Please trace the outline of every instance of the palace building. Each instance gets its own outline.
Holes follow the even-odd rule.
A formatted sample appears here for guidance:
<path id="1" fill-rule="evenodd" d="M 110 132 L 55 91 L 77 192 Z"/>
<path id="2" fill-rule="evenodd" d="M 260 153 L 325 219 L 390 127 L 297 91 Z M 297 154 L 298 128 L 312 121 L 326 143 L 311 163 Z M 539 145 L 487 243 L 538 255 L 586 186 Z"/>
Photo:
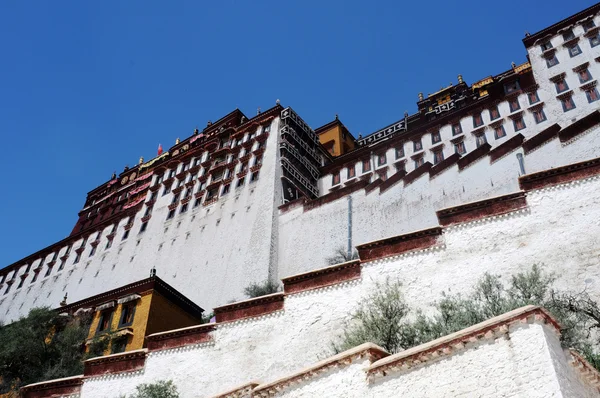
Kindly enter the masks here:
<path id="1" fill-rule="evenodd" d="M 314 130 L 293 108 L 279 104 L 250 118 L 237 109 L 153 157 L 121 172 L 88 193 L 70 236 L 0 269 L 0 321 L 11 322 L 38 305 L 57 307 L 65 295 L 76 304 L 65 305 L 97 309 L 96 330 L 109 301 L 117 306 L 119 286 L 134 284 L 156 268 L 155 290 L 176 288 L 182 316 L 164 319 L 159 329 L 147 327 L 132 351 L 87 361 L 85 375 L 25 387 L 26 396 L 43 397 L 53 391 L 87 398 L 131 393 L 138 383 L 171 378 L 187 396 L 395 396 L 472 396 L 476 389 L 491 397 L 501 390 L 517 396 L 599 396 L 600 375 L 575 352 L 562 351 L 558 341 L 559 325 L 545 310 L 529 306 L 403 353 L 390 355 L 372 344 L 317 362 L 361 299 L 389 277 L 401 279 L 408 303 L 426 311 L 443 291 L 463 292 L 487 271 L 505 277 L 538 263 L 556 274 L 558 287 L 582 287 L 600 299 L 599 248 L 595 239 L 600 231 L 600 120 L 600 3 L 524 38 L 524 61 L 481 72 L 471 84 L 458 72 L 456 82 L 433 93 L 415 93 L 416 112 L 390 116 L 390 124 L 364 136 L 354 136 L 338 118 Z M 244 287 L 267 280 L 284 284 L 282 292 L 242 302 Z M 339 250 L 360 258 L 332 266 L 328 259 Z M 216 322 L 200 325 L 201 307 L 215 312 Z M 144 301 L 144 295 L 127 290 L 122 296 Z M 115 307 L 115 319 L 124 317 L 122 307 Z M 154 303 L 145 309 L 150 323 Z M 478 387 L 483 371 L 489 383 Z M 457 383 L 448 394 L 447 379 Z"/>

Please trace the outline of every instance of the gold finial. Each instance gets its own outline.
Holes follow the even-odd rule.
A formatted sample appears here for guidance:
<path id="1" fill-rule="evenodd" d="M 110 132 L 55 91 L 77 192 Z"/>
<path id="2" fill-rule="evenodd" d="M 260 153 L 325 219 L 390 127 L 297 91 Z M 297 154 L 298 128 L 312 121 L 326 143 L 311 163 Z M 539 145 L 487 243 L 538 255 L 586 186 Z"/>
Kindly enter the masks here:
<path id="1" fill-rule="evenodd" d="M 175 143 L 178 144 L 180 143 L 180 138 L 179 137 L 177 138 Z"/>
<path id="2" fill-rule="evenodd" d="M 335 116 L 335 120 L 339 120 L 339 116 L 336 112 Z"/>
<path id="3" fill-rule="evenodd" d="M 257 115 L 261 114 L 261 109 L 259 106 L 257 109 Z"/>
<path id="4" fill-rule="evenodd" d="M 140 157 L 139 160 L 139 164 L 142 164 L 144 162 L 144 158 L 142 157 Z"/>
<path id="5" fill-rule="evenodd" d="M 278 98 L 276 101 L 276 105 L 280 105 L 280 101 Z"/>
<path id="6" fill-rule="evenodd" d="M 458 77 L 458 83 L 460 84 L 464 82 L 463 79 L 463 78 L 462 74 L 459 74 Z"/>
<path id="7" fill-rule="evenodd" d="M 199 129 L 196 127 L 194 130 L 193 134 L 196 135 L 199 133 Z"/>
<path id="8" fill-rule="evenodd" d="M 67 304 L 67 293 L 65 293 L 65 295 L 63 299 L 60 303 L 60 306 L 66 306 Z"/>
<path id="9" fill-rule="evenodd" d="M 424 98 L 423 94 L 421 91 L 418 95 L 419 101 L 422 101 Z"/>
<path id="10" fill-rule="evenodd" d="M 517 65 L 513 62 L 511 62 L 512 69 L 513 68 L 517 67 L 515 66 Z"/>
<path id="11" fill-rule="evenodd" d="M 209 120 L 207 123 L 207 127 L 211 126 L 212 124 L 213 123 Z"/>

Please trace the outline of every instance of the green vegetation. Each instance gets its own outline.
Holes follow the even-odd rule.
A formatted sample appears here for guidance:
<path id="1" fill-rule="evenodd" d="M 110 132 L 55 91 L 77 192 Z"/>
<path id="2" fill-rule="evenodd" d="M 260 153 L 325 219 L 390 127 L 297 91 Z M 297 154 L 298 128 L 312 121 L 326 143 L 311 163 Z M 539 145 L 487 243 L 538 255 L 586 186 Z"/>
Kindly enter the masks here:
<path id="1" fill-rule="evenodd" d="M 455 332 L 525 305 L 538 305 L 544 307 L 554 315 L 562 326 L 562 342 L 564 346 L 576 349 L 596 368 L 600 370 L 600 357 L 598 353 L 598 335 L 593 333 L 600 328 L 600 307 L 586 292 L 577 293 L 561 292 L 552 287 L 555 277 L 542 271 L 538 266 L 533 266 L 529 271 L 512 276 L 505 286 L 500 276 L 487 274 L 475 285 L 472 292 L 464 297 L 459 294 L 450 295 L 446 294 L 435 304 L 436 314 L 431 316 L 410 309 L 403 298 L 401 282 L 388 280 L 360 303 L 343 333 L 333 345 L 334 352 L 340 352 L 366 342 L 372 342 L 381 346 L 390 352 L 395 353 Z"/>
<path id="2" fill-rule="evenodd" d="M 136 392 L 128 398 L 179 398 L 179 394 L 177 389 L 171 380 L 166 381 L 164 380 L 160 380 L 154 383 L 147 383 L 136 386 Z"/>
<path id="3" fill-rule="evenodd" d="M 358 252 L 355 249 L 350 255 L 342 246 L 336 250 L 334 255 L 330 257 L 326 258 L 327 264 L 334 265 L 338 264 L 357 259 L 359 258 Z"/>
<path id="4" fill-rule="evenodd" d="M 244 294 L 249 298 L 253 298 L 275 293 L 277 293 L 280 289 L 279 285 L 269 280 L 266 280 L 260 283 L 253 283 L 248 286 L 244 288 Z"/>

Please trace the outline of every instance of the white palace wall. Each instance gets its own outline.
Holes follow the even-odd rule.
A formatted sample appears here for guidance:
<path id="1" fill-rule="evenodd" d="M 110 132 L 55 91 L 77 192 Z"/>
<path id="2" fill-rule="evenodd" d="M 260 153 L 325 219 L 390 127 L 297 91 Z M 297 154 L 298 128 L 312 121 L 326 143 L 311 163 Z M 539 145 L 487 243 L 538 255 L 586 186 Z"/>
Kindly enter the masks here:
<path id="1" fill-rule="evenodd" d="M 81 396 L 85 398 L 110 397 L 131 393 L 137 384 L 171 378 L 185 397 L 208 397 L 250 382 L 267 383 L 303 369 L 330 355 L 331 342 L 338 336 L 358 302 L 388 278 L 398 279 L 403 283 L 407 301 L 414 308 L 431 310 L 430 303 L 438 299 L 443 291 L 467 293 L 485 272 L 501 275 L 505 280 L 514 273 L 527 270 L 536 263 L 557 275 L 556 287 L 563 289 L 581 290 L 584 286 L 597 296 L 600 292 L 600 269 L 598 265 L 600 224 L 600 178 L 594 177 L 560 186 L 531 191 L 527 195 L 528 208 L 497 217 L 460 224 L 445 228 L 437 245 L 432 248 L 362 263 L 360 278 L 324 288 L 285 294 L 284 309 L 266 315 L 217 324 L 210 342 L 150 352 L 142 370 L 136 372 L 87 378 L 84 382 Z M 511 339 L 477 347 L 470 351 L 391 382 L 376 382 L 371 388 L 374 396 L 385 396 L 384 391 L 397 391 L 400 385 L 406 386 L 407 396 L 446 396 L 432 394 L 437 391 L 468 394 L 481 385 L 488 396 L 498 396 L 507 389 L 520 396 L 598 396 L 597 392 L 581 395 L 565 393 L 576 382 L 569 364 L 556 339 L 536 326 L 531 326 L 511 335 Z M 527 384 L 539 376 L 544 380 L 532 385 Z M 555 377 L 554 386 L 547 383 L 547 377 Z M 309 391 L 288 396 L 310 396 Z M 349 370 L 348 377 L 355 377 L 355 367 Z M 518 375 L 529 380 L 521 386 Z M 414 387 L 423 394 L 410 395 Z M 529 395 L 525 391 L 539 391 L 539 395 Z M 450 384 L 459 390 L 445 390 Z"/>

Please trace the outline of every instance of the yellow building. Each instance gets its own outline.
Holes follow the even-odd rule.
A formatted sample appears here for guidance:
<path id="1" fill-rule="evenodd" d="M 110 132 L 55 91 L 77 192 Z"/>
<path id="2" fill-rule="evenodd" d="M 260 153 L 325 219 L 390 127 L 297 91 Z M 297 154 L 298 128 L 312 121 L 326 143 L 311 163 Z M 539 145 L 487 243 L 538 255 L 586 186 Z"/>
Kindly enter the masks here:
<path id="1" fill-rule="evenodd" d="M 140 349 L 145 346 L 145 336 L 155 333 L 200 324 L 202 320 L 203 309 L 188 299 L 178 291 L 156 276 L 151 277 L 74 303 L 61 306 L 58 310 L 62 313 L 74 315 L 90 314 L 92 318 L 87 341 L 88 348 L 95 342 L 108 338 L 110 342 L 104 354 L 108 354 Z"/>
<path id="2" fill-rule="evenodd" d="M 349 131 L 336 115 L 335 120 L 316 129 L 315 132 L 319 137 L 320 142 L 330 154 L 334 157 L 340 156 L 353 150 L 356 146 L 356 141 Z"/>

